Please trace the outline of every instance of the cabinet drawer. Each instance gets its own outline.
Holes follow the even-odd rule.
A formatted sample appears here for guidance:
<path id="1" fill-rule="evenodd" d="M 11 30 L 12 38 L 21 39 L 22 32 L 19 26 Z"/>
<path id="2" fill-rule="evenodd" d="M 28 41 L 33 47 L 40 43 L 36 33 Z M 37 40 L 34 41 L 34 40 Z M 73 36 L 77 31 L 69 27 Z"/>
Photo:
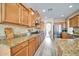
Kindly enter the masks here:
<path id="1" fill-rule="evenodd" d="M 24 47 L 28 45 L 28 41 L 24 41 L 26 42 L 23 42 L 14 47 L 11 48 L 11 55 L 13 55 Z"/>

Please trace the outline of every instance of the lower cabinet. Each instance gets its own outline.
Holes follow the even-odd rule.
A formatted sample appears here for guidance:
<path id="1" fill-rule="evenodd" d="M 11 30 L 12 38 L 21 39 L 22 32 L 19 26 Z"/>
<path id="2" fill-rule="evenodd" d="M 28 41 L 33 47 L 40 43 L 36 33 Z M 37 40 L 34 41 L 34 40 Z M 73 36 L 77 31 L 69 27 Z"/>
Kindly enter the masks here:
<path id="1" fill-rule="evenodd" d="M 39 43 L 38 37 L 35 37 L 36 41 L 36 51 L 38 49 Z"/>
<path id="2" fill-rule="evenodd" d="M 14 47 L 11 48 L 11 55 L 14 56 L 28 56 L 28 41 L 24 41 L 26 42 L 23 42 L 19 44 Z"/>
<path id="3" fill-rule="evenodd" d="M 36 45 L 35 42 L 36 42 L 35 38 L 33 38 L 29 40 L 29 47 L 28 45 L 29 50 L 28 54 L 29 56 L 33 56 L 35 52 L 36 48 L 35 50 Z"/>
<path id="4" fill-rule="evenodd" d="M 37 50 L 41 43 L 41 37 L 40 39 L 41 35 L 37 35 L 31 38 L 27 41 L 25 41 L 11 48 L 11 55 L 14 56 L 33 56 Z"/>
<path id="5" fill-rule="evenodd" d="M 28 56 L 28 47 L 29 46 L 25 47 L 15 54 L 14 56 Z"/>

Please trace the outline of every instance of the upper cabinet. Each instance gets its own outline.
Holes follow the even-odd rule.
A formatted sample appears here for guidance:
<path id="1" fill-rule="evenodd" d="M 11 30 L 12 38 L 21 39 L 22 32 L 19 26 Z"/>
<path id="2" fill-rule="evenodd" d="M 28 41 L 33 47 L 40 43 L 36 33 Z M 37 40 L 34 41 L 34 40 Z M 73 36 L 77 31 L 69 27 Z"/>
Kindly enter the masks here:
<path id="1" fill-rule="evenodd" d="M 31 9 L 29 9 L 29 16 L 28 25 L 31 26 L 35 26 L 36 17 L 36 13 Z"/>
<path id="2" fill-rule="evenodd" d="M 11 23 L 15 24 L 26 25 L 27 26 L 28 25 L 30 27 L 35 26 L 35 23 L 38 17 L 37 13 L 38 14 L 37 12 L 36 12 L 31 8 L 26 7 L 23 5 L 19 3 L 3 3 L 5 4 L 0 4 L 0 23 Z"/>
<path id="3" fill-rule="evenodd" d="M 72 27 L 78 27 L 79 25 L 79 15 L 77 15 L 69 19 L 69 26 Z"/>
<path id="4" fill-rule="evenodd" d="M 23 8 L 22 17 L 22 24 L 24 25 L 28 25 L 28 17 L 29 13 L 28 15 L 29 11 L 29 10 L 25 8 Z"/>
<path id="5" fill-rule="evenodd" d="M 15 23 L 18 24 L 19 22 L 19 16 L 20 14 L 19 9 L 19 5 L 15 3 L 8 3 L 6 4 L 5 5 L 5 22 Z"/>
<path id="6" fill-rule="evenodd" d="M 1 3 L 0 5 L 0 24 L 1 22 Z"/>

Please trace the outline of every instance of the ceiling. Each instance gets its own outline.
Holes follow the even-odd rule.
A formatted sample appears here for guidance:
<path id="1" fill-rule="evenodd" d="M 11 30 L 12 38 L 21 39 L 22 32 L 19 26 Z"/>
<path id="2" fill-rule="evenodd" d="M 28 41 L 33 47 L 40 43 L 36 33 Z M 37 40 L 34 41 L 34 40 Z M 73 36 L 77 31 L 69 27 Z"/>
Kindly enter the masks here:
<path id="1" fill-rule="evenodd" d="M 79 3 L 24 3 L 25 6 L 27 6 L 27 5 L 35 10 L 38 10 L 45 18 L 49 18 L 60 19 L 65 19 L 66 18 L 74 12 L 78 10 L 79 10 Z M 70 5 L 70 9 L 69 7 Z"/>

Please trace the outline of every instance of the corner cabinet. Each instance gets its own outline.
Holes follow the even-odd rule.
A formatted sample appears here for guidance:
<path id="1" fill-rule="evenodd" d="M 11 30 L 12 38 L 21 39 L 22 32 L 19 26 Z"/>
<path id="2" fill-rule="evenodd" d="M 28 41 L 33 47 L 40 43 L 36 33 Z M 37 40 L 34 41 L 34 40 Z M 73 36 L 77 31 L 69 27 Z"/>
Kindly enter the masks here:
<path id="1" fill-rule="evenodd" d="M 69 19 L 69 27 L 79 27 L 79 15 L 77 15 Z"/>

